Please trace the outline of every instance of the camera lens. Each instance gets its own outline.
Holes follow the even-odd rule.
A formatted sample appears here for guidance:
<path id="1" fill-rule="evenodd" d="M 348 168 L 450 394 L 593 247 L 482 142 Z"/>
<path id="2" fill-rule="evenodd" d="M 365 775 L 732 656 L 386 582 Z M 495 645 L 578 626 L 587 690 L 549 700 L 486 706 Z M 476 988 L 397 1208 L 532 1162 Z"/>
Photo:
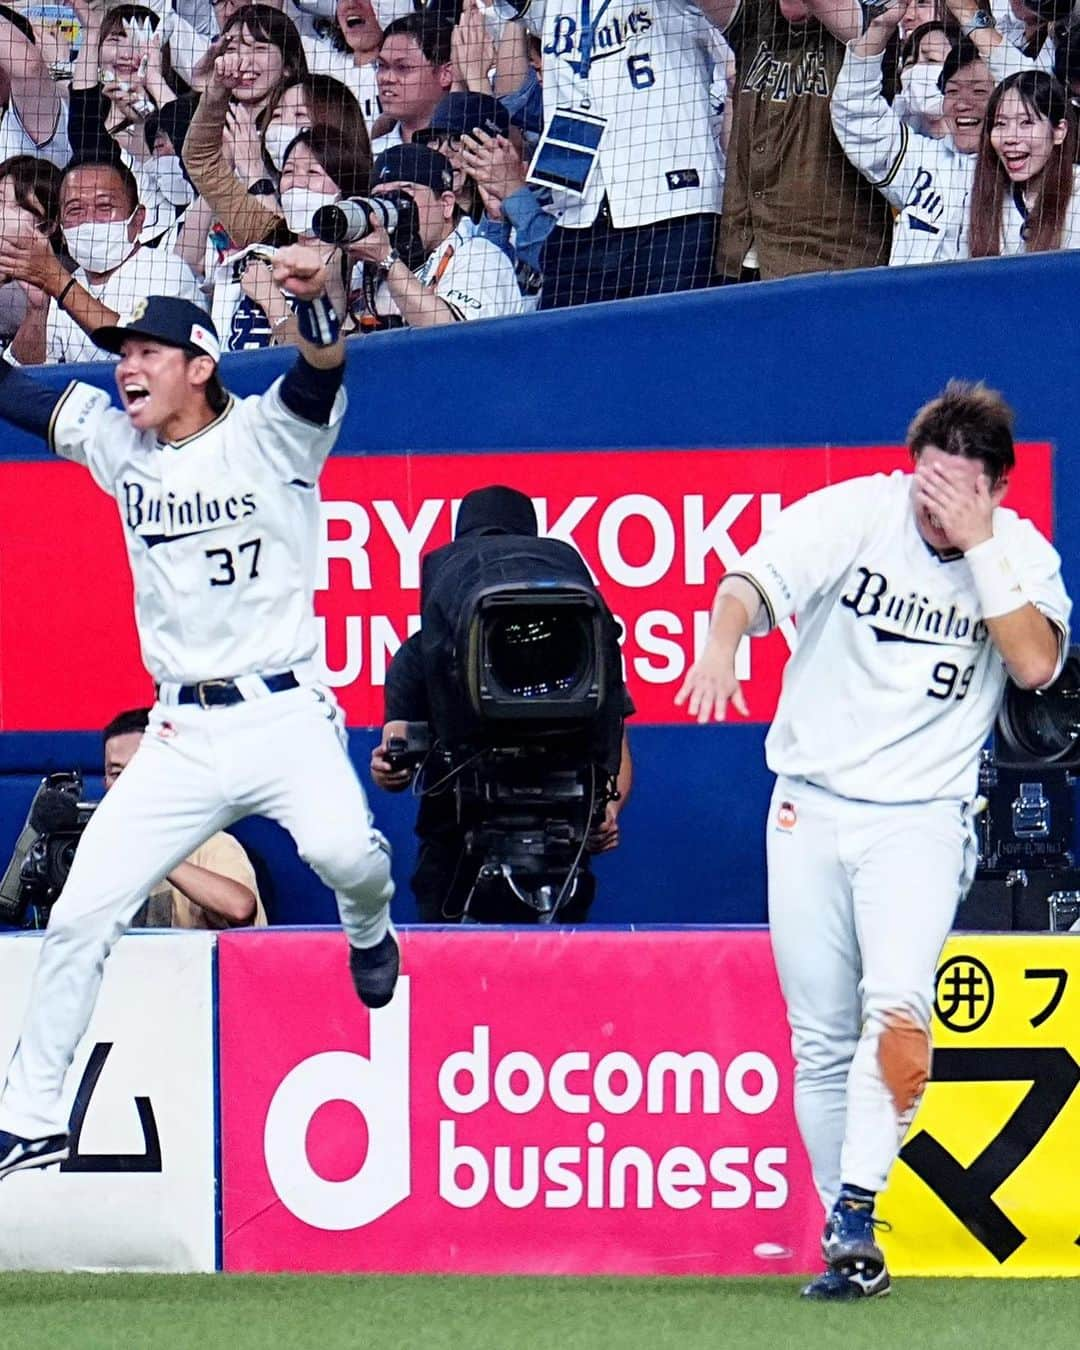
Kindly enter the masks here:
<path id="1" fill-rule="evenodd" d="M 998 731 L 1011 751 L 1043 763 L 1056 763 L 1074 755 L 1080 747 L 1080 660 L 1071 653 L 1062 673 L 1051 688 L 1041 693 L 1020 689 L 1013 684 L 1008 685 L 998 722 Z"/>
<path id="2" fill-rule="evenodd" d="M 491 677 L 507 694 L 520 699 L 543 699 L 572 690 L 589 672 L 591 650 L 579 619 L 538 608 L 516 610 L 514 616 L 494 622 L 489 633 L 487 646 L 488 664 Z"/>

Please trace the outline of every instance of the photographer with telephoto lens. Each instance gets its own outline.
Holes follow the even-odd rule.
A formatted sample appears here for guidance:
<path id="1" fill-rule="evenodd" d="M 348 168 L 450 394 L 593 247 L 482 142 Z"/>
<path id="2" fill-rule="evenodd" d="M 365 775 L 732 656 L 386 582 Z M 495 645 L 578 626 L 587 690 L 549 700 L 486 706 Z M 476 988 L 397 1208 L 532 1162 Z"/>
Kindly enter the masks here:
<path id="1" fill-rule="evenodd" d="M 497 246 L 475 235 L 473 223 L 461 211 L 453 190 L 453 167 L 444 156 L 420 144 L 395 146 L 376 157 L 373 173 L 373 194 L 393 204 L 395 221 L 387 228 L 388 217 L 373 209 L 369 218 L 370 230 L 349 247 L 350 256 L 364 267 L 361 276 L 364 312 L 361 323 L 364 328 L 429 327 L 459 321 L 523 313 L 523 303 L 512 264 Z"/>

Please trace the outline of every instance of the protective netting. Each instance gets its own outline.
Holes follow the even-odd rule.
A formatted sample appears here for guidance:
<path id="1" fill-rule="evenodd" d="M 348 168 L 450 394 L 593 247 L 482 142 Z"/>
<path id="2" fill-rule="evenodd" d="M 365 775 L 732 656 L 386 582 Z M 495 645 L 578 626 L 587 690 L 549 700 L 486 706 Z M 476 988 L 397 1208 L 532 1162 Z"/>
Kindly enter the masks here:
<path id="1" fill-rule="evenodd" d="M 151 4 L 0 3 L 0 331 L 9 361 L 104 360 L 88 334 L 156 292 L 184 296 L 207 308 L 228 351 L 291 344 L 297 335 L 291 302 L 272 282 L 270 250 L 298 242 L 318 250 L 327 267 L 329 295 L 347 333 L 439 324 L 805 273 L 1073 248 L 1080 240 L 1074 173 L 1080 30 L 1068 0 L 994 0 L 992 13 L 970 0 L 911 0 L 868 8 L 853 0 L 429 0 L 285 0 L 244 6 L 233 0 L 151 0 Z"/>

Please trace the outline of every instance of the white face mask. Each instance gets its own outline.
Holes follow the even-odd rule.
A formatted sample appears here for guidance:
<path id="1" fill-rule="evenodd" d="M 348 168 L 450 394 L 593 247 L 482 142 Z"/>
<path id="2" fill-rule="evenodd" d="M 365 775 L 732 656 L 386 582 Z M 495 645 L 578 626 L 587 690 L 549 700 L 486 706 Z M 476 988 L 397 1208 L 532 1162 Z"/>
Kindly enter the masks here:
<path id="1" fill-rule="evenodd" d="M 943 94 L 937 84 L 943 69 L 942 64 L 918 64 L 909 68 L 902 73 L 902 86 L 894 101 L 893 108 L 901 118 L 910 117 L 916 119 L 931 120 L 943 117 Z"/>
<path id="2" fill-rule="evenodd" d="M 273 123 L 266 130 L 264 141 L 266 153 L 276 169 L 280 172 L 283 166 L 286 152 L 299 133 L 310 128 L 294 124 L 278 123 Z"/>
<path id="3" fill-rule="evenodd" d="M 310 235 L 313 216 L 320 208 L 337 203 L 341 194 L 318 192 L 304 188 L 291 188 L 280 194 L 281 209 L 289 229 L 293 233 L 299 235 Z"/>
<path id="4" fill-rule="evenodd" d="M 174 154 L 157 157 L 152 161 L 158 189 L 165 200 L 175 207 L 187 206 L 194 198 L 194 192 L 184 175 L 180 157 Z"/>
<path id="5" fill-rule="evenodd" d="M 63 233 L 68 250 L 75 262 L 89 273 L 103 273 L 110 272 L 126 259 L 136 246 L 129 240 L 128 227 L 136 212 L 132 213 L 125 221 L 93 222 L 63 229 Z"/>

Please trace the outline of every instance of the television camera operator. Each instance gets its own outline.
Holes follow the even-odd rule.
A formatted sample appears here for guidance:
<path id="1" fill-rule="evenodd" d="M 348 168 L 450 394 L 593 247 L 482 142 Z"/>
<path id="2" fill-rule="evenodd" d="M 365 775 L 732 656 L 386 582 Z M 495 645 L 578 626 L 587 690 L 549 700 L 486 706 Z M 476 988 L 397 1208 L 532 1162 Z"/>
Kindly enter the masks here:
<path id="1" fill-rule="evenodd" d="M 616 626 L 575 549 L 560 541 L 539 539 L 533 502 L 517 490 L 494 485 L 471 492 L 461 502 L 453 542 L 424 558 L 421 594 L 421 628 L 399 648 L 386 675 L 384 736 L 371 755 L 371 773 L 378 786 L 395 793 L 412 786 L 420 799 L 416 828 L 421 846 L 411 884 L 422 922 L 583 922 L 597 889 L 589 857 L 619 846 L 619 816 L 631 787 L 632 767 L 623 719 L 634 711 L 622 681 Z M 469 623 L 475 597 L 510 588 L 535 607 L 508 625 L 519 637 L 532 638 L 533 652 L 518 651 L 526 663 L 544 663 L 559 644 L 557 627 L 547 630 L 537 603 L 559 579 L 592 603 L 597 617 L 594 669 L 606 691 L 592 711 L 564 722 L 544 714 L 545 677 L 529 670 L 524 701 L 537 700 L 526 712 L 521 704 L 476 726 L 453 705 L 464 646 L 475 655 L 467 664 L 478 670 L 495 649 Z M 441 640 L 447 612 L 458 617 L 456 648 Z M 578 619 L 566 619 L 581 633 Z"/>

